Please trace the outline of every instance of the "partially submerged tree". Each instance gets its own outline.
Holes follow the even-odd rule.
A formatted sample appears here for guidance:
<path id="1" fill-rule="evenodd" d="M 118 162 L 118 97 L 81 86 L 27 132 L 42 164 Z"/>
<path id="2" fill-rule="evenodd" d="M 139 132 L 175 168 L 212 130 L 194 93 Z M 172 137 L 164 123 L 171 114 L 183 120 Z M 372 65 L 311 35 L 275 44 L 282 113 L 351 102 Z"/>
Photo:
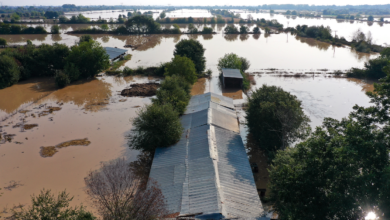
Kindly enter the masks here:
<path id="1" fill-rule="evenodd" d="M 246 111 L 246 118 L 249 131 L 253 136 L 257 143 L 260 149 L 264 151 L 270 161 L 274 158 L 277 150 L 284 149 L 297 141 L 306 138 L 310 132 L 309 119 L 303 111 L 301 102 L 293 95 L 279 87 L 263 85 L 262 87 L 253 92 L 249 100 L 249 105 Z"/>
<path id="2" fill-rule="evenodd" d="M 2 89 L 12 85 L 18 82 L 20 78 L 20 70 L 17 63 L 16 62 L 12 57 L 6 55 L 2 55 L 1 57 L 0 55 L 0 89 Z"/>
<path id="3" fill-rule="evenodd" d="M 84 206 L 76 207 L 69 207 L 70 203 L 74 197 L 70 197 L 69 194 L 65 191 L 60 192 L 56 199 L 54 194 L 51 193 L 51 190 L 45 190 L 44 188 L 38 196 L 31 196 L 32 205 L 26 209 L 21 206 L 19 208 L 15 208 L 11 210 L 13 212 L 12 219 L 24 219 L 28 220 L 33 219 L 39 219 L 74 220 L 91 220 L 96 219 L 91 212 L 86 211 Z"/>
<path id="4" fill-rule="evenodd" d="M 186 57 L 191 59 L 195 65 L 196 71 L 199 75 L 200 74 L 205 70 L 205 66 L 206 60 L 204 55 L 205 49 L 201 43 L 199 41 L 191 39 L 186 39 L 182 40 L 178 43 L 175 46 L 174 56 L 186 56 Z"/>
<path id="5" fill-rule="evenodd" d="M 169 63 L 168 62 L 166 66 L 164 75 L 167 76 L 171 76 L 176 75 L 180 76 L 190 84 L 194 84 L 197 80 L 197 76 L 196 69 L 194 63 L 191 59 L 184 56 L 177 55 L 171 60 L 173 61 Z"/>
<path id="6" fill-rule="evenodd" d="M 132 170 L 129 165 L 123 158 L 108 162 L 102 163 L 100 169 L 95 171 L 91 171 L 85 179 L 87 189 L 87 193 L 104 219 L 130 219 L 145 220 L 156 219 L 165 216 L 167 212 L 164 198 L 161 191 L 158 186 L 154 181 L 150 180 L 148 184 L 132 172 Z"/>
<path id="7" fill-rule="evenodd" d="M 51 28 L 51 33 L 54 34 L 59 34 L 60 32 L 60 27 L 57 25 L 53 25 Z"/>
<path id="8" fill-rule="evenodd" d="M 170 104 L 160 105 L 156 104 L 152 104 L 142 108 L 138 113 L 138 117 L 133 120 L 133 127 L 132 132 L 129 136 L 129 146 L 133 149 L 152 152 L 158 147 L 167 147 L 176 143 L 179 141 L 182 133 L 182 128 L 180 120 L 177 113 Z"/>

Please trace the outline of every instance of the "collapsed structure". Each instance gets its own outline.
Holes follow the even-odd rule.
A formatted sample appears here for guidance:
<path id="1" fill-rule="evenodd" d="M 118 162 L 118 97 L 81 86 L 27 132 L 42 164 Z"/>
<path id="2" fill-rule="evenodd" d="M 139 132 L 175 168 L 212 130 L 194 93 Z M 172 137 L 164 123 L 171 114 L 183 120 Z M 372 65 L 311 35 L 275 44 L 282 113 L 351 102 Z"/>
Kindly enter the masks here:
<path id="1" fill-rule="evenodd" d="M 250 165 L 239 131 L 239 126 L 232 99 L 212 93 L 208 93 L 192 97 L 185 113 L 181 118 L 181 122 L 184 129 L 181 139 L 177 144 L 166 148 L 160 148 L 156 150 L 150 174 L 150 178 L 157 181 L 167 202 L 169 213 L 176 213 L 180 216 L 194 216 L 198 218 L 232 218 L 259 219 L 263 214 L 263 209 L 258 194 Z"/>

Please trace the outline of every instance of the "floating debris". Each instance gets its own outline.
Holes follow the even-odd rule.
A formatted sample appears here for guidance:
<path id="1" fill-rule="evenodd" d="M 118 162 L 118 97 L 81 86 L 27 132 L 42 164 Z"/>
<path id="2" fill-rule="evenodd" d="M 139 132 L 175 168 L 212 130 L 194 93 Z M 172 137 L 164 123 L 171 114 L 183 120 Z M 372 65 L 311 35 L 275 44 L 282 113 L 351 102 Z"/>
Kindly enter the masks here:
<path id="1" fill-rule="evenodd" d="M 41 147 L 41 149 L 40 153 L 42 157 L 51 157 L 56 153 L 59 151 L 55 148 L 57 147 L 52 146 L 48 146 L 50 147 Z"/>
<path id="2" fill-rule="evenodd" d="M 25 114 L 26 113 L 31 111 L 29 110 L 20 110 L 19 113 Z"/>
<path id="3" fill-rule="evenodd" d="M 29 130 L 35 127 L 38 127 L 38 124 L 26 124 L 22 127 L 26 130 Z"/>
<path id="4" fill-rule="evenodd" d="M 126 99 L 123 99 L 119 100 L 119 102 L 124 102 L 128 100 Z"/>

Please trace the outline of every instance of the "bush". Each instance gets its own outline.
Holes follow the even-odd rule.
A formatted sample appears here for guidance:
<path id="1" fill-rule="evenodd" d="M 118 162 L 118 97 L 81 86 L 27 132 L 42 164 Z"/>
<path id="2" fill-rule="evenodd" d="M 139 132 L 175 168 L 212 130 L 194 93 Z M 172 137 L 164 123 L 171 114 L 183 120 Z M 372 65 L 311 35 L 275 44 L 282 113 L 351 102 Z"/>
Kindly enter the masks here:
<path id="1" fill-rule="evenodd" d="M 208 27 L 204 27 L 202 31 L 202 34 L 212 34 L 213 33 L 213 29 Z"/>
<path id="2" fill-rule="evenodd" d="M 233 25 L 229 25 L 225 27 L 224 32 L 226 34 L 238 34 L 239 32 L 237 28 Z"/>
<path id="3" fill-rule="evenodd" d="M 128 76 L 135 74 L 134 73 L 134 72 L 131 68 L 127 67 L 126 66 L 123 70 L 123 75 Z"/>
<path id="4" fill-rule="evenodd" d="M 191 39 L 186 39 L 182 40 L 178 43 L 175 46 L 174 56 L 184 56 L 191 59 L 195 65 L 196 73 L 200 74 L 205 70 L 205 66 L 206 60 L 204 54 L 205 50 L 203 46 L 199 41 Z"/>
<path id="5" fill-rule="evenodd" d="M 13 214 L 12 219 L 64 219 L 87 220 L 91 220 L 96 219 L 91 212 L 85 211 L 85 207 L 83 206 L 73 208 L 69 207 L 70 203 L 73 199 L 66 191 L 60 192 L 57 197 L 57 198 L 52 194 L 50 190 L 43 189 L 38 196 L 31 196 L 32 206 L 27 209 L 19 208 L 22 210 L 17 210 L 13 209 Z"/>
<path id="6" fill-rule="evenodd" d="M 253 33 L 256 34 L 261 34 L 260 28 L 258 27 L 254 27 L 253 29 Z"/>
<path id="7" fill-rule="evenodd" d="M 64 73 L 61 72 L 59 73 L 55 76 L 55 83 L 58 88 L 63 88 L 70 84 L 70 80 L 68 76 Z"/>
<path id="8" fill-rule="evenodd" d="M 83 43 L 81 42 L 86 42 L 93 41 L 92 36 L 90 35 L 84 35 L 80 37 L 79 40 L 79 44 Z"/>
<path id="9" fill-rule="evenodd" d="M 168 63 L 166 66 L 164 75 L 167 76 L 177 75 L 183 77 L 183 79 L 187 81 L 188 83 L 193 84 L 197 81 L 197 75 L 196 71 L 195 66 L 192 60 L 184 56 L 184 57 L 177 55 L 172 59 L 172 62 Z"/>
<path id="10" fill-rule="evenodd" d="M 7 45 L 7 41 L 5 39 L 1 38 L 0 39 L 0 45 L 3 45 L 1 46 L 5 45 L 4 46 Z"/>
<path id="11" fill-rule="evenodd" d="M 293 95 L 279 87 L 263 85 L 262 87 L 253 92 L 248 104 L 249 107 L 246 111 L 246 118 L 249 131 L 255 139 L 259 147 L 267 156 L 270 161 L 273 159 L 277 151 L 286 147 L 298 140 L 304 139 L 310 132 L 309 119 L 303 111 L 301 102 Z"/>
<path id="12" fill-rule="evenodd" d="M 5 55 L 1 56 L 0 57 L 0 89 L 2 89 L 12 85 L 18 82 L 20 77 L 20 70 L 17 63 L 16 62 L 12 57 Z"/>
<path id="13" fill-rule="evenodd" d="M 243 57 L 240 57 L 241 63 L 241 70 L 244 72 L 250 68 L 251 64 L 249 60 Z"/>
<path id="14" fill-rule="evenodd" d="M 238 69 L 241 70 L 242 68 L 242 62 L 241 58 L 237 55 L 233 53 L 228 53 L 230 54 L 225 54 L 224 57 L 220 58 L 218 62 L 218 70 L 221 71 L 222 71 L 222 68 Z"/>
<path id="15" fill-rule="evenodd" d="M 129 137 L 129 146 L 133 149 L 145 151 L 149 151 L 153 152 L 157 147 L 167 147 L 176 143 L 180 140 L 183 129 L 177 112 L 173 110 L 173 108 L 170 104 L 162 105 L 153 104 L 142 108 L 138 113 L 138 117 L 133 120 L 133 129 L 132 133 Z"/>
<path id="16" fill-rule="evenodd" d="M 60 27 L 57 25 L 53 25 L 51 28 L 51 33 L 54 34 L 59 34 L 60 32 Z"/>

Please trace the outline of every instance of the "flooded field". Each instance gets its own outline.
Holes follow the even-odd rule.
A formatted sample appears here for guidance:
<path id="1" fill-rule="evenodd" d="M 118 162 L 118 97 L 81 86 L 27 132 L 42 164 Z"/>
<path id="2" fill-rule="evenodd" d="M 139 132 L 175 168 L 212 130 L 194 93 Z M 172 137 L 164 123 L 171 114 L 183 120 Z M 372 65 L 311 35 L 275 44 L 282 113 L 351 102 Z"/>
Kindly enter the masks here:
<path id="1" fill-rule="evenodd" d="M 0 132 L 3 138 L 0 142 L 0 187 L 4 193 L 0 200 L 0 209 L 4 207 L 11 208 L 15 205 L 29 203 L 31 194 L 37 194 L 43 188 L 51 189 L 56 193 L 65 189 L 75 197 L 71 205 L 83 204 L 92 208 L 84 191 L 84 178 L 90 170 L 97 169 L 101 162 L 123 157 L 130 161 L 135 161 L 139 152 L 128 149 L 126 137 L 132 128 L 130 119 L 136 116 L 140 107 L 151 102 L 150 97 L 122 97 L 119 92 L 133 83 L 158 82 L 162 80 L 151 77 L 116 77 L 104 76 L 96 79 L 77 82 L 63 89 L 57 90 L 52 78 L 31 79 L 0 91 Z M 347 116 L 355 104 L 365 106 L 369 105 L 365 92 L 372 90 L 372 83 L 354 79 L 328 77 L 325 71 L 344 70 L 354 67 L 362 67 L 365 61 L 378 55 L 357 53 L 349 48 L 337 47 L 310 39 L 298 38 L 289 34 L 269 35 L 221 35 L 224 25 L 213 25 L 219 34 L 213 35 L 174 35 L 128 36 L 94 35 L 92 37 L 104 46 L 123 48 L 126 44 L 136 45 L 137 49 L 128 51 L 134 56 L 125 65 L 132 68 L 154 66 L 172 59 L 175 44 L 181 40 L 190 38 L 199 40 L 206 49 L 206 68 L 213 71 L 211 78 L 199 79 L 192 89 L 192 95 L 202 94 L 209 91 L 233 98 L 236 104 L 244 103 L 248 97 L 239 89 L 226 90 L 221 88 L 217 68 L 218 59 L 227 53 L 235 53 L 250 60 L 251 68 L 247 71 L 253 73 L 255 81 L 252 90 L 265 84 L 279 86 L 295 95 L 302 101 L 305 111 L 309 116 L 313 127 L 320 125 L 324 117 L 332 117 L 338 119 Z M 57 42 L 71 46 L 77 41 L 80 35 L 61 34 L 57 35 L 6 35 L 1 37 L 14 44 L 24 44 L 28 39 L 38 45 L 44 43 L 51 44 Z M 294 74 L 303 72 L 325 72 L 322 74 L 314 74 L 299 78 L 279 76 L 286 73 Z M 247 142 L 243 109 L 237 109 L 240 118 L 242 138 Z M 261 172 L 256 179 L 260 187 L 265 187 L 267 180 Z M 62 30 L 72 30 L 83 27 L 83 25 L 61 25 Z M 55 154 L 42 158 L 42 149 L 56 150 Z M 65 144 L 75 140 L 84 140 L 90 144 Z M 251 156 L 252 160 L 263 160 L 255 151 Z M 264 163 L 257 164 L 264 167 Z"/>
<path id="2" fill-rule="evenodd" d="M 275 19 L 286 27 L 295 27 L 298 25 L 309 25 L 307 26 L 320 25 L 328 26 L 333 30 L 333 35 L 336 34 L 340 37 L 344 37 L 348 40 L 352 40 L 352 34 L 360 28 L 364 33 L 371 32 L 375 43 L 381 45 L 386 44 L 390 44 L 390 38 L 388 37 L 388 33 L 390 29 L 390 24 L 375 22 L 359 21 L 341 20 L 330 18 L 313 18 L 281 15 L 279 14 L 262 13 L 244 12 L 245 11 L 232 10 L 236 13 L 240 14 L 241 18 L 246 19 L 250 15 L 255 19 L 259 18 L 259 19 L 263 18 L 267 20 Z"/>

